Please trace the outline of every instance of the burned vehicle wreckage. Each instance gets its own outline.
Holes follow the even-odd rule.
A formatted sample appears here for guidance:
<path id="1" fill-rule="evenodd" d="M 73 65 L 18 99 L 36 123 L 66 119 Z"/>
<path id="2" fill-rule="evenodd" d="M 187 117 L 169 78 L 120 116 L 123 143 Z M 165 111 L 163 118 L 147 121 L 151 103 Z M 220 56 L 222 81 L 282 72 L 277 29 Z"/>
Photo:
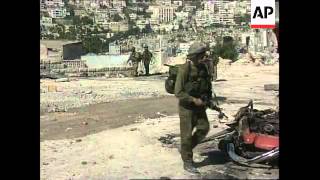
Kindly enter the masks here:
<path id="1" fill-rule="evenodd" d="M 253 103 L 251 100 L 248 105 L 239 109 L 236 115 L 234 121 L 228 124 L 229 128 L 206 138 L 202 142 L 202 143 L 210 141 L 218 141 L 219 145 L 218 146 L 221 151 L 226 152 L 229 157 L 236 163 L 244 166 L 262 168 L 278 167 L 279 149 L 279 112 L 273 109 L 259 110 L 253 109 Z"/>

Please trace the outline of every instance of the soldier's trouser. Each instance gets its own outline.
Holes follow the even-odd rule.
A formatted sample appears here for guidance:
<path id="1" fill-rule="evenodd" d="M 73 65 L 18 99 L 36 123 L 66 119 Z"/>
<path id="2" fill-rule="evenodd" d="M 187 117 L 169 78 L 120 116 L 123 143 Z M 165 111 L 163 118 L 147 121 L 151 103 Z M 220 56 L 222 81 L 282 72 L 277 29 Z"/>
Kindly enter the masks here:
<path id="1" fill-rule="evenodd" d="M 192 162 L 193 158 L 193 154 L 192 150 L 197 144 L 203 140 L 209 131 L 209 124 L 207 116 L 205 110 L 195 111 L 187 109 L 181 106 L 179 106 L 180 127 L 181 143 L 181 156 L 183 161 L 186 162 Z M 196 127 L 196 131 L 193 135 L 192 132 L 195 127 Z"/>
<path id="2" fill-rule="evenodd" d="M 138 67 L 139 63 L 138 62 L 134 62 L 133 65 L 134 71 L 134 75 L 138 75 Z"/>
<path id="3" fill-rule="evenodd" d="M 150 62 L 144 62 L 145 72 L 146 70 L 146 75 L 149 75 L 149 66 Z"/>

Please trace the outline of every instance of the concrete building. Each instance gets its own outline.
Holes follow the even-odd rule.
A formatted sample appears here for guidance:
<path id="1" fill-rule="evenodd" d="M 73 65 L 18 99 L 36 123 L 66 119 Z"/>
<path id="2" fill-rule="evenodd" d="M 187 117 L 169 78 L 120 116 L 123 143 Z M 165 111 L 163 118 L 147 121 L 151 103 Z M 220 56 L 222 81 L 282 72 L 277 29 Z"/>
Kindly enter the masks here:
<path id="1" fill-rule="evenodd" d="M 209 1 L 205 1 L 203 5 L 204 5 L 204 9 L 205 11 L 214 12 L 215 11 L 215 7 L 214 0 L 207 0 Z"/>
<path id="2" fill-rule="evenodd" d="M 220 24 L 227 25 L 235 25 L 234 17 L 235 13 L 236 1 L 232 1 L 220 0 L 216 0 L 215 3 L 215 4 L 217 7 L 220 20 Z"/>
<path id="3" fill-rule="evenodd" d="M 174 18 L 174 14 L 176 9 L 175 7 L 167 6 L 161 6 L 159 10 L 159 18 L 160 22 L 169 22 L 173 20 Z"/>
<path id="4" fill-rule="evenodd" d="M 182 6 L 183 5 L 183 1 L 181 0 L 173 0 L 172 3 L 177 6 Z"/>
<path id="5" fill-rule="evenodd" d="M 79 9 L 75 9 L 74 11 L 74 15 L 77 16 L 81 17 L 86 16 L 86 12 L 85 9 L 81 9 L 83 8 Z"/>
<path id="6" fill-rule="evenodd" d="M 171 0 L 162 0 L 161 3 L 161 5 L 166 6 L 171 6 Z"/>
<path id="7" fill-rule="evenodd" d="M 83 54 L 82 47 L 82 43 L 77 41 L 71 41 L 51 40 L 40 40 L 40 58 L 42 62 L 52 62 L 50 63 L 61 62 L 64 58 L 64 60 L 68 60 L 79 59 Z"/>
<path id="8" fill-rule="evenodd" d="M 109 15 L 107 14 L 109 14 L 108 10 L 98 9 L 100 10 L 96 10 L 94 14 L 94 22 L 99 25 L 105 25 L 109 19 Z"/>
<path id="9" fill-rule="evenodd" d="M 52 23 L 52 18 L 50 17 L 45 17 L 43 16 L 40 20 L 40 24 L 47 27 L 54 26 L 53 21 Z"/>
<path id="10" fill-rule="evenodd" d="M 192 44 L 189 42 L 187 43 L 180 43 L 179 45 L 179 49 L 182 54 L 187 54 L 190 46 Z"/>
<path id="11" fill-rule="evenodd" d="M 51 9 L 48 9 L 48 14 L 49 12 L 50 17 L 55 18 L 62 18 L 66 17 L 67 13 L 66 8 L 55 8 Z"/>
<path id="12" fill-rule="evenodd" d="M 137 18 L 137 14 L 133 13 L 129 14 L 130 19 L 132 20 L 136 20 Z"/>
<path id="13" fill-rule="evenodd" d="M 184 6 L 185 11 L 187 12 L 191 12 L 195 10 L 196 8 L 196 6 L 195 6 L 188 5 Z"/>
<path id="14" fill-rule="evenodd" d="M 121 46 L 115 42 L 111 43 L 109 45 L 109 54 L 112 55 L 120 55 L 121 53 Z"/>
<path id="15" fill-rule="evenodd" d="M 128 31 L 129 27 L 128 23 L 120 22 L 110 22 L 109 25 L 109 29 L 113 32 L 123 32 Z"/>
<path id="16" fill-rule="evenodd" d="M 45 0 L 45 3 L 47 7 L 51 6 L 60 7 L 64 7 L 65 4 L 64 4 L 63 0 Z"/>

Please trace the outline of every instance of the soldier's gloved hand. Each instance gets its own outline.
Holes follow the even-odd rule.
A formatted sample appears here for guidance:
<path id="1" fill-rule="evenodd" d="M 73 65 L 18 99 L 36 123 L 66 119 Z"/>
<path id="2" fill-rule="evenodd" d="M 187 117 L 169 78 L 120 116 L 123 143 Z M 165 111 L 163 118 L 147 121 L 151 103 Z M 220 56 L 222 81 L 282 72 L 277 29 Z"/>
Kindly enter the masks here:
<path id="1" fill-rule="evenodd" d="M 205 105 L 203 101 L 199 98 L 193 98 L 193 102 L 194 102 L 196 106 L 201 106 Z"/>

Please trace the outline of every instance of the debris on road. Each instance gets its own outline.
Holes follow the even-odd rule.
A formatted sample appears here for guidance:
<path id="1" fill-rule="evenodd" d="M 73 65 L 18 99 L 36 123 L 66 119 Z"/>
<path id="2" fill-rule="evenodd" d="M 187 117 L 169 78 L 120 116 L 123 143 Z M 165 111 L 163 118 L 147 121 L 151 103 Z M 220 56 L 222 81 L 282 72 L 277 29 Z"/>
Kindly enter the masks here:
<path id="1" fill-rule="evenodd" d="M 166 145 L 164 146 L 171 145 L 167 147 L 175 147 L 175 144 L 176 146 L 178 142 L 177 137 L 177 135 L 173 134 L 166 134 L 165 136 L 161 136 L 158 140 L 164 145 Z"/>
<path id="2" fill-rule="evenodd" d="M 131 128 L 130 131 L 134 131 L 138 130 L 138 128 Z"/>
<path id="3" fill-rule="evenodd" d="M 88 163 L 86 161 L 82 161 L 81 163 L 82 165 L 86 165 Z"/>
<path id="4" fill-rule="evenodd" d="M 77 139 L 76 142 L 81 142 L 83 140 L 81 139 Z"/>

